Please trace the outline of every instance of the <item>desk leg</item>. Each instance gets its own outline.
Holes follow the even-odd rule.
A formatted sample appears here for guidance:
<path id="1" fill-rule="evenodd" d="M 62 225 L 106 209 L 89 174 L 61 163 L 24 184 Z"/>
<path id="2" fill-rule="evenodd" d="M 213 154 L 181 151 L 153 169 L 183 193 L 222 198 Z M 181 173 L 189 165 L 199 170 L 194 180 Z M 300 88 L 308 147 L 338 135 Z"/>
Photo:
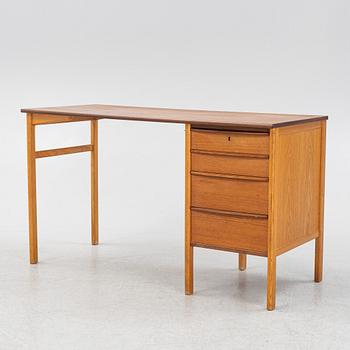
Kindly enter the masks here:
<path id="1" fill-rule="evenodd" d="M 37 232 L 37 211 L 36 188 L 36 167 L 35 144 L 35 126 L 32 122 L 32 115 L 27 113 L 27 151 L 28 191 L 28 198 L 29 220 L 29 235 L 30 257 L 30 263 L 35 265 L 38 261 L 38 255 Z"/>
<path id="2" fill-rule="evenodd" d="M 321 282 L 323 275 L 323 252 L 324 230 L 324 199 L 325 177 L 325 162 L 326 150 L 325 146 L 326 136 L 326 121 L 322 122 L 321 147 L 321 160 L 320 183 L 320 190 L 319 213 L 319 229 L 320 231 L 318 236 L 315 241 L 315 255 L 314 278 L 314 282 Z"/>
<path id="3" fill-rule="evenodd" d="M 191 125 L 186 123 L 185 140 L 185 294 L 189 295 L 193 294 L 193 246 L 191 246 L 191 172 Z"/>
<path id="4" fill-rule="evenodd" d="M 97 245 L 99 241 L 98 224 L 98 120 L 91 120 L 91 143 L 92 147 L 91 156 L 91 241 L 92 245 Z"/>
<path id="5" fill-rule="evenodd" d="M 274 255 L 270 255 L 272 256 L 268 256 L 267 287 L 267 310 L 271 311 L 275 309 L 275 302 L 276 296 L 275 298 L 276 292 L 276 256 Z"/>
<path id="6" fill-rule="evenodd" d="M 248 255 L 239 253 L 239 270 L 242 271 L 246 270 L 247 262 L 247 256 Z"/>
<path id="7" fill-rule="evenodd" d="M 319 235 L 321 236 L 315 239 L 315 260 L 314 277 L 314 281 L 316 282 L 320 282 L 322 281 L 323 269 L 323 235 Z"/>

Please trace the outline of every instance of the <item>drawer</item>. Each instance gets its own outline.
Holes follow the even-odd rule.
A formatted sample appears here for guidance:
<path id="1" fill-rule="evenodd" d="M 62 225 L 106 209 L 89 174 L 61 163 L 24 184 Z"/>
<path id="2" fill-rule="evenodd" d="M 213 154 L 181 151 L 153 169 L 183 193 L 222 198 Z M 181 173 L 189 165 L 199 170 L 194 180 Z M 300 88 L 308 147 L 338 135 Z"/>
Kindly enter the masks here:
<path id="1" fill-rule="evenodd" d="M 191 245 L 242 252 L 250 254 L 267 256 L 267 218 L 242 217 L 192 210 L 191 215 L 191 226 L 192 230 L 191 237 Z"/>
<path id="2" fill-rule="evenodd" d="M 204 172 L 216 173 L 221 174 L 229 174 L 250 176 L 263 177 L 268 177 L 268 159 L 261 158 L 245 157 L 238 156 L 218 155 L 208 154 L 202 153 L 198 153 L 194 151 L 191 155 L 191 166 L 193 171 Z"/>
<path id="3" fill-rule="evenodd" d="M 265 133 L 218 131 L 205 130 L 193 129 L 191 133 L 191 146 L 193 150 L 202 150 L 215 152 L 238 153 L 246 154 L 267 155 L 269 154 L 269 135 Z"/>
<path id="4" fill-rule="evenodd" d="M 267 215 L 268 211 L 268 181 L 255 181 L 235 179 L 231 179 L 197 175 L 191 175 L 192 184 L 191 191 L 191 206 L 196 207 L 223 210 L 246 213 L 250 213 Z"/>

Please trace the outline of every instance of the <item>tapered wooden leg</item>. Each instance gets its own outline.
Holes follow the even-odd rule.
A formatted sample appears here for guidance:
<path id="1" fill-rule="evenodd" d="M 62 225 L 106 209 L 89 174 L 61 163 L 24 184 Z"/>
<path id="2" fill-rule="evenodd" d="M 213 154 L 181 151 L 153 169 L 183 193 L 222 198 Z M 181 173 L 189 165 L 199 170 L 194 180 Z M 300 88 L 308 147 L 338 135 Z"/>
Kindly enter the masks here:
<path id="1" fill-rule="evenodd" d="M 246 270 L 247 262 L 247 258 L 246 254 L 243 254 L 239 253 L 239 270 L 242 271 Z"/>
<path id="2" fill-rule="evenodd" d="M 319 226 L 320 232 L 318 236 L 315 241 L 315 252 L 314 275 L 314 282 L 321 282 L 323 277 L 323 259 L 324 225 L 324 199 L 325 177 L 325 162 L 326 152 L 325 148 L 326 136 L 326 123 L 324 120 L 322 123 L 321 146 L 321 160 L 320 189 L 320 197 Z"/>
<path id="3" fill-rule="evenodd" d="M 93 148 L 91 152 L 91 241 L 92 245 L 97 245 L 99 241 L 98 222 L 98 120 L 91 120 L 91 143 Z"/>
<path id="4" fill-rule="evenodd" d="M 271 311 L 275 309 L 275 304 L 276 284 L 276 256 L 268 256 L 268 261 L 267 282 L 267 310 Z"/>
<path id="5" fill-rule="evenodd" d="M 314 281 L 316 282 L 320 282 L 322 281 L 323 273 L 323 235 L 315 239 L 315 257 L 314 276 Z"/>
<path id="6" fill-rule="evenodd" d="M 37 231 L 37 211 L 36 188 L 36 169 L 35 146 L 35 127 L 32 123 L 32 115 L 27 113 L 27 145 L 28 187 L 28 198 L 29 220 L 29 235 L 30 257 L 30 263 L 35 265 L 38 261 L 38 254 Z"/>
<path id="7" fill-rule="evenodd" d="M 193 294 L 193 247 L 189 246 L 191 247 L 186 247 L 185 258 L 185 295 L 189 295 Z"/>
<path id="8" fill-rule="evenodd" d="M 193 294 L 193 248 L 191 245 L 191 173 L 190 175 L 191 167 L 191 125 L 186 123 L 185 136 L 185 294 L 189 295 Z"/>

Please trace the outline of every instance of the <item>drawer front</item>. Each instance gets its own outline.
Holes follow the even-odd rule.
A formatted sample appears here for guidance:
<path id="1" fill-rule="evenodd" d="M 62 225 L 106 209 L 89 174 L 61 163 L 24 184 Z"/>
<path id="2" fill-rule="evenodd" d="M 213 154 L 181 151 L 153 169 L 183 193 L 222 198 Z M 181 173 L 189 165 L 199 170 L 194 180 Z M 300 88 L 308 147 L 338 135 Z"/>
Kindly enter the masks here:
<path id="1" fill-rule="evenodd" d="M 192 182 L 191 201 L 191 205 L 194 207 L 232 211 L 246 213 L 250 213 L 267 215 L 268 211 L 268 182 L 258 181 L 249 181 L 245 180 L 229 179 L 212 177 L 195 175 L 191 175 Z"/>
<path id="2" fill-rule="evenodd" d="M 237 217 L 229 215 L 215 214 L 193 210 L 191 214 L 192 233 L 191 244 L 210 248 L 216 248 L 220 249 L 245 252 L 249 254 L 253 254 L 267 256 L 267 219 L 244 217 Z"/>
<path id="3" fill-rule="evenodd" d="M 202 150 L 215 152 L 238 153 L 248 154 L 265 155 L 269 155 L 269 138 L 268 134 L 262 133 L 236 132 L 206 131 L 192 130 L 191 135 L 192 149 L 197 150 Z"/>
<path id="4" fill-rule="evenodd" d="M 193 171 L 204 172 L 216 173 L 221 174 L 227 174 L 240 175 L 262 177 L 268 177 L 268 159 L 261 158 L 243 157 L 239 156 L 237 157 L 233 156 L 219 155 L 206 154 L 193 152 L 191 156 L 191 163 Z"/>

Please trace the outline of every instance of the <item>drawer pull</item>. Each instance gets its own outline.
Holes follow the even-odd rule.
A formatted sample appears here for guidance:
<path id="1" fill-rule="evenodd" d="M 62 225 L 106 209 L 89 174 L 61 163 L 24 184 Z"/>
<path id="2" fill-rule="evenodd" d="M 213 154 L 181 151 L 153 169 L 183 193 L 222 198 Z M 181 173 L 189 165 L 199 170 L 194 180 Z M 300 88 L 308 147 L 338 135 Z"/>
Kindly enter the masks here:
<path id="1" fill-rule="evenodd" d="M 268 177 L 248 176 L 244 175 L 226 174 L 207 172 L 191 171 L 191 175 L 208 177 L 219 178 L 229 179 L 236 180 L 247 181 L 264 182 L 268 182 L 269 178 Z"/>
<path id="2" fill-rule="evenodd" d="M 258 158 L 265 159 L 269 159 L 269 156 L 267 155 L 254 154 L 238 153 L 227 152 L 213 151 L 208 151 L 196 149 L 191 148 L 191 153 L 201 154 L 210 155 L 230 157 L 252 158 Z"/>
<path id="3" fill-rule="evenodd" d="M 242 218 L 246 218 L 263 219 L 267 219 L 268 215 L 257 214 L 249 213 L 243 213 L 231 211 L 221 210 L 209 209 L 207 208 L 191 207 L 191 210 L 215 215 L 230 216 Z"/>

